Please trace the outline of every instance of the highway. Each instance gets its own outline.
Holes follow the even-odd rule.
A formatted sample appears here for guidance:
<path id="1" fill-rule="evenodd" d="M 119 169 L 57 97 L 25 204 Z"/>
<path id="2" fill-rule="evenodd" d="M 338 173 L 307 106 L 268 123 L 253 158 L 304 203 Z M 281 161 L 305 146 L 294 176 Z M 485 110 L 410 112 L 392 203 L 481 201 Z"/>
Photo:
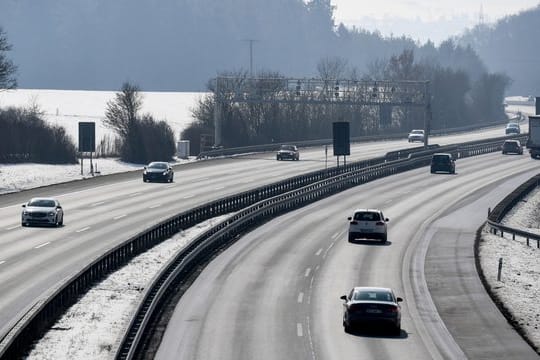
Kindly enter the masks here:
<path id="1" fill-rule="evenodd" d="M 324 148 L 301 149 L 300 162 L 276 161 L 273 153 L 248 155 L 234 158 L 204 161 L 176 167 L 175 182 L 170 184 L 143 183 L 140 171 L 112 176 L 104 176 L 85 181 L 78 181 L 0 196 L 0 283 L 2 287 L 0 294 L 0 336 L 4 335 L 13 325 L 38 299 L 42 298 L 105 251 L 124 241 L 129 237 L 171 215 L 215 199 L 305 172 L 325 168 Z M 64 207 L 65 219 L 63 228 L 21 228 L 20 223 L 21 205 L 33 196 L 56 196 Z M 384 155 L 388 151 L 419 145 L 400 141 L 362 143 L 353 146 L 350 161 Z M 473 133 L 437 138 L 433 141 L 442 144 L 499 136 L 504 132 L 502 127 Z"/>
<path id="2" fill-rule="evenodd" d="M 474 265 L 473 244 L 476 230 L 486 219 L 488 207 L 492 207 L 517 186 L 538 172 L 538 163 L 527 156 L 511 156 L 495 153 L 456 161 L 457 175 L 430 174 L 427 167 L 392 176 L 362 185 L 279 217 L 245 235 L 209 265 L 180 300 L 166 331 L 156 359 L 232 359 L 454 359 L 539 359 L 537 355 L 508 324 L 486 294 L 477 276 Z M 401 336 L 394 336 L 381 330 L 345 334 L 342 325 L 342 296 L 354 286 L 390 286 L 404 299 Z M 347 241 L 348 218 L 357 207 L 380 208 L 389 219 L 388 241 L 385 245 L 366 241 L 351 243 Z"/>

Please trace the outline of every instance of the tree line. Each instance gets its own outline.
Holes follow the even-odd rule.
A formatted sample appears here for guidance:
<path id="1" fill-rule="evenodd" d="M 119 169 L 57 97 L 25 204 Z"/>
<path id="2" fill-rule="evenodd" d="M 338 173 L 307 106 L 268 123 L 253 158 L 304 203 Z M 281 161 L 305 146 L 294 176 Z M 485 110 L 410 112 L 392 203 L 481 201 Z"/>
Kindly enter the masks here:
<path id="1" fill-rule="evenodd" d="M 308 98 L 304 103 L 276 103 L 271 101 L 258 103 L 239 103 L 232 101 L 221 102 L 222 134 L 222 146 L 232 147 L 328 138 L 332 138 L 332 123 L 336 121 L 350 121 L 351 136 L 374 135 L 384 133 L 404 133 L 416 128 L 424 128 L 424 109 L 393 107 L 386 121 L 381 121 L 381 108 L 377 106 L 351 106 L 317 105 L 311 104 Z M 440 129 L 498 121 L 506 119 L 503 106 L 504 92 L 510 81 L 508 77 L 502 74 L 493 74 L 485 72 L 478 74 L 452 68 L 427 59 L 416 61 L 414 52 L 411 48 L 386 60 L 382 59 L 372 62 L 367 73 L 359 75 L 354 67 L 349 66 L 347 60 L 339 57 L 321 59 L 317 66 L 321 79 L 334 83 L 348 74 L 350 80 L 394 80 L 429 81 L 432 113 L 431 129 Z M 182 138 L 190 140 L 192 151 L 196 153 L 201 150 L 201 136 L 214 133 L 214 121 L 215 97 L 212 93 L 199 100 L 193 111 L 194 122 L 182 132 Z M 257 75 L 259 79 L 268 79 L 266 83 L 262 81 L 259 85 L 267 87 L 270 79 L 282 79 L 286 77 L 276 72 L 262 72 Z M 245 71 L 222 73 L 247 80 L 250 75 Z M 212 83 L 209 81 L 209 90 L 214 91 Z"/>

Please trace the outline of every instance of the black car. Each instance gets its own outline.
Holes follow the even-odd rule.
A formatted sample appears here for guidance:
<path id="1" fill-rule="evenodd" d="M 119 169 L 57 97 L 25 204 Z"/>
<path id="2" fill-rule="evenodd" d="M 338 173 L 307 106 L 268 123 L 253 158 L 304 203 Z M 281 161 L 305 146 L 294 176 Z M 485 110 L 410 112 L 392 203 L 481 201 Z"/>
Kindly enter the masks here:
<path id="1" fill-rule="evenodd" d="M 515 123 L 508 123 L 506 126 L 505 130 L 505 134 L 507 135 L 514 134 L 520 134 L 520 128 L 519 124 Z"/>
<path id="2" fill-rule="evenodd" d="M 281 145 L 281 147 L 277 153 L 276 158 L 278 161 L 287 159 L 299 161 L 299 152 L 296 146 L 294 145 Z"/>
<path id="3" fill-rule="evenodd" d="M 401 307 L 399 303 L 404 299 L 395 296 L 393 290 L 389 288 L 375 287 L 354 287 L 349 294 L 341 296 L 340 299 L 344 300 L 343 307 L 343 327 L 346 332 L 350 332 L 354 327 L 369 324 L 380 324 L 389 326 L 394 334 L 399 335 L 401 332 Z"/>
<path id="4" fill-rule="evenodd" d="M 431 164 L 431 173 L 442 172 L 447 172 L 451 174 L 455 174 L 455 163 L 453 159 L 452 154 L 448 153 L 436 153 L 432 155 Z"/>
<path id="5" fill-rule="evenodd" d="M 508 154 L 512 153 L 522 155 L 523 153 L 523 149 L 519 140 L 505 140 L 502 146 L 502 154 Z"/>
<path id="6" fill-rule="evenodd" d="M 152 162 L 144 167 L 143 176 L 143 181 L 146 182 L 156 181 L 173 182 L 174 174 L 172 167 L 166 162 Z"/>

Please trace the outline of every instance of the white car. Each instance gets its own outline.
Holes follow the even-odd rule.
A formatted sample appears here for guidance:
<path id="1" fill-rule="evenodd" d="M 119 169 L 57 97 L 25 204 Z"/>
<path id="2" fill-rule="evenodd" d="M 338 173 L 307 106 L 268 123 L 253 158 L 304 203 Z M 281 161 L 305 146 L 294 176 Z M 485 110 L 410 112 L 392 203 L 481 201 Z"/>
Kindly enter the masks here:
<path id="1" fill-rule="evenodd" d="M 387 239 L 387 223 L 390 219 L 385 218 L 381 210 L 375 209 L 356 209 L 352 217 L 348 217 L 349 223 L 349 229 L 348 240 L 351 242 L 357 239 L 379 239 L 382 243 L 386 243 Z"/>
<path id="2" fill-rule="evenodd" d="M 408 135 L 408 142 L 416 142 L 416 141 L 420 142 L 424 142 L 424 136 L 425 138 L 424 131 L 425 130 L 417 129 L 413 129 Z"/>
<path id="3" fill-rule="evenodd" d="M 63 226 L 63 219 L 64 215 L 63 210 L 58 200 L 51 198 L 33 198 L 27 203 L 22 205 L 23 208 L 21 216 L 21 226 L 35 225 L 44 225 Z"/>

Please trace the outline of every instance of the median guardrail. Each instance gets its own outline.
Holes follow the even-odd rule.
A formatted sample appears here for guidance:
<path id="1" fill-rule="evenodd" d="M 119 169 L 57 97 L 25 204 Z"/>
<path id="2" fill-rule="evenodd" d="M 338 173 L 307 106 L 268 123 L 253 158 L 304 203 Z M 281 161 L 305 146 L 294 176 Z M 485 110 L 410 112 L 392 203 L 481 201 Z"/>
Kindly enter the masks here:
<path id="1" fill-rule="evenodd" d="M 406 159 L 387 161 L 386 157 L 382 157 L 350 163 L 344 166 L 311 172 L 208 203 L 174 216 L 131 238 L 96 259 L 65 283 L 32 306 L 0 341 L 0 359 L 11 359 L 20 357 L 29 347 L 57 318 L 96 282 L 117 269 L 136 256 L 180 231 L 210 218 L 234 212 L 239 212 L 229 220 L 219 224 L 198 238 L 194 243 L 198 250 L 190 246 L 185 251 L 200 254 L 206 249 L 210 249 L 214 244 L 228 242 L 244 230 L 257 224 L 262 220 L 285 211 L 289 211 L 337 192 L 382 177 L 428 165 L 430 161 L 430 153 L 451 149 L 455 149 L 457 158 L 472 156 L 499 150 L 502 143 L 501 138 L 497 138 L 448 147 L 442 147 L 424 151 L 424 156 L 412 158 L 410 153 Z M 167 290 L 157 290 L 155 294 L 164 294 Z M 137 336 L 126 336 L 137 340 Z M 211 238 L 215 240 L 204 241 Z"/>

